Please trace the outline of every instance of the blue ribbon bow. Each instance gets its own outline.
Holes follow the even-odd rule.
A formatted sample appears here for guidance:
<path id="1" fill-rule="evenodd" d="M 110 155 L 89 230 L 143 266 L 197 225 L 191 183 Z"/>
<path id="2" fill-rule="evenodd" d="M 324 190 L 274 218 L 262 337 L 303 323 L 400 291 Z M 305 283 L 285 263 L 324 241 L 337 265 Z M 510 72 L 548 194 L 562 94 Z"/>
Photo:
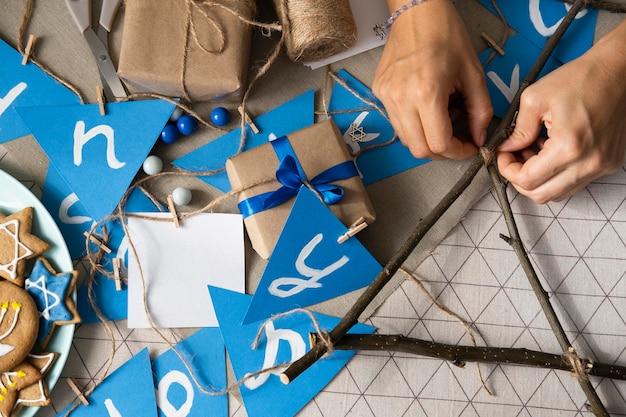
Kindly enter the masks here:
<path id="1" fill-rule="evenodd" d="M 282 185 L 279 189 L 254 196 L 240 202 L 238 206 L 244 218 L 280 205 L 296 195 L 302 186 L 310 186 L 321 196 L 326 205 L 331 205 L 338 203 L 344 197 L 344 191 L 342 187 L 330 183 L 359 175 L 353 160 L 345 161 L 326 170 L 315 176 L 312 180 L 308 181 L 298 162 L 294 152 L 285 136 L 272 141 L 274 148 L 280 159 L 279 165 L 276 171 L 276 178 Z"/>

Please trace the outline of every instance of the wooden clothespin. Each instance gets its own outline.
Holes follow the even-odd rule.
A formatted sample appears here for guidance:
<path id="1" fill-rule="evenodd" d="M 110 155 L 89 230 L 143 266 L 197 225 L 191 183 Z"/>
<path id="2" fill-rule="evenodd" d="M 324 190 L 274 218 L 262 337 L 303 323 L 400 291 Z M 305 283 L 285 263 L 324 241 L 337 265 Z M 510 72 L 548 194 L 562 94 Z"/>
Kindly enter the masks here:
<path id="1" fill-rule="evenodd" d="M 347 232 L 340 236 L 337 241 L 340 245 L 367 227 L 368 225 L 364 218 L 360 217 L 357 221 L 352 224 Z"/>
<path id="2" fill-rule="evenodd" d="M 122 289 L 121 277 L 120 273 L 121 267 L 121 259 L 116 257 L 117 258 L 113 258 L 113 268 L 114 276 L 116 291 L 121 291 Z"/>
<path id="3" fill-rule="evenodd" d="M 494 41 L 490 36 L 483 32 L 481 32 L 481 36 L 489 46 L 495 50 L 499 55 L 504 56 L 505 54 L 504 50 Z"/>
<path id="4" fill-rule="evenodd" d="M 99 105 L 100 113 L 101 117 L 106 115 L 106 109 L 105 105 L 104 92 L 102 86 L 98 85 L 96 86 L 96 90 L 97 100 Z"/>
<path id="5" fill-rule="evenodd" d="M 243 106 L 238 106 L 238 111 L 243 119 L 245 120 L 245 123 L 249 125 L 252 130 L 257 135 L 260 131 L 253 121 L 251 117 L 249 116 L 247 112 L 245 112 Z"/>
<path id="6" fill-rule="evenodd" d="M 83 404 L 83 405 L 88 406 L 89 402 L 82 392 L 78 387 L 74 378 L 69 376 L 66 380 L 68 384 L 72 390 L 77 396 Z"/>
<path id="7" fill-rule="evenodd" d="M 174 204 L 172 195 L 171 194 L 167 196 L 168 208 L 169 210 L 172 215 L 174 223 L 176 228 L 179 228 L 180 226 L 178 215 Z"/>
<path id="8" fill-rule="evenodd" d="M 23 56 L 22 62 L 22 65 L 26 65 L 34 48 L 34 45 L 36 41 L 36 37 L 35 36 L 31 34 L 29 37 Z"/>
<path id="9" fill-rule="evenodd" d="M 99 248 L 103 251 L 109 254 L 113 251 L 109 248 L 101 241 L 92 234 L 90 234 L 90 233 L 86 231 L 82 234 L 86 237 Z"/>

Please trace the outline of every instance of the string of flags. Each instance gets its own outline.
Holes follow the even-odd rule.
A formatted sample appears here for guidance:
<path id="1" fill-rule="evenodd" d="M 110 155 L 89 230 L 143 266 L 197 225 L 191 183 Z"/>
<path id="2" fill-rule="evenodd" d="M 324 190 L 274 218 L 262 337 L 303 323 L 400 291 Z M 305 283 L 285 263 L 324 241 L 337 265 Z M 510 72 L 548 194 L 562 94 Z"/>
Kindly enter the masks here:
<path id="1" fill-rule="evenodd" d="M 310 349 L 308 334 L 317 330 L 309 316 L 299 313 L 281 315 L 298 307 L 309 306 L 366 287 L 381 269 L 380 264 L 308 187 L 301 187 L 254 295 L 244 295 L 243 252 L 227 256 L 233 265 L 242 265 L 223 274 L 238 274 L 232 289 L 221 282 L 230 276 L 210 277 L 209 269 L 186 272 L 196 291 L 210 306 L 214 321 L 176 346 L 193 370 L 193 377 L 172 350 L 151 361 L 145 348 L 113 373 L 73 413 L 80 415 L 160 415 L 205 415 L 208 408 L 221 417 L 228 414 L 225 351 L 231 361 L 236 379 L 247 381 L 239 388 L 248 416 L 293 416 L 335 376 L 355 352 L 335 352 L 328 360 L 320 361 L 290 385 L 281 384 L 276 373 L 254 374 L 262 369 L 290 362 Z M 41 199 L 61 229 L 73 259 L 85 256 L 85 232 L 114 212 L 175 109 L 175 105 L 159 100 L 108 103 L 104 116 L 97 104 L 87 105 L 30 61 L 23 64 L 23 56 L 4 42 L 0 44 L 0 144 L 32 134 L 51 160 Z M 394 131 L 386 116 L 369 103 L 383 107 L 369 89 L 343 69 L 337 75 L 345 83 L 334 83 L 328 110 L 354 160 L 361 181 L 366 186 L 428 162 L 414 157 L 394 137 Z M 485 67 L 487 84 L 496 115 L 503 115 L 519 85 L 546 41 L 570 7 L 556 0 L 530 0 L 517 2 L 497 1 L 508 24 L 517 32 Z M 246 137 L 244 152 L 315 124 L 314 93 L 313 89 L 261 115 L 242 130 L 236 129 L 171 162 L 177 167 L 194 172 L 220 170 L 237 151 L 242 133 Z M 112 275 L 124 270 L 130 283 L 137 280 L 136 259 L 129 258 L 129 240 L 117 218 L 101 224 L 95 237 L 104 237 L 110 252 L 103 254 L 102 267 Z M 544 74 L 581 55 L 592 45 L 598 11 L 584 8 L 577 17 L 546 68 Z M 92 297 L 107 320 L 129 319 L 129 304 L 137 308 L 138 298 L 130 295 L 127 287 L 99 272 L 94 278 Z M 123 210 L 153 216 L 167 210 L 135 189 Z M 234 244 L 243 247 L 241 215 L 236 217 L 231 225 L 217 230 L 209 222 L 198 227 L 199 233 L 238 236 Z M 78 291 L 78 308 L 85 323 L 97 322 L 85 286 Z M 232 190 L 225 171 L 209 176 L 198 174 L 198 178 L 224 193 Z M 149 311 L 157 317 L 187 318 L 180 308 L 168 311 Z M 315 314 L 319 327 L 330 330 L 339 319 Z M 147 251 L 156 249 L 165 257 L 168 239 L 154 239 Z M 374 332 L 372 326 L 359 325 L 352 329 L 361 333 Z M 262 336 L 256 350 L 250 346 L 259 332 Z M 490 0 L 479 1 L 495 13 Z M 182 222 L 180 233 L 190 232 Z M 479 56 L 484 63 L 490 50 Z M 275 314 L 281 318 L 265 322 Z"/>

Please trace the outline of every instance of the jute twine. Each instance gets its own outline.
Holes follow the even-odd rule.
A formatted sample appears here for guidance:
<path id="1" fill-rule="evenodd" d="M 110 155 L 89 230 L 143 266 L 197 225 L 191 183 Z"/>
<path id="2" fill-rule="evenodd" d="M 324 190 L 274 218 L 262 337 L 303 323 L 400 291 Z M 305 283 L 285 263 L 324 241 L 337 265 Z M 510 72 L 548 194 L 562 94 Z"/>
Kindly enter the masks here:
<path id="1" fill-rule="evenodd" d="M 357 39 L 357 28 L 348 0 L 274 0 L 277 13 L 283 27 L 287 55 L 294 61 L 303 62 L 318 61 L 329 57 L 354 45 Z"/>

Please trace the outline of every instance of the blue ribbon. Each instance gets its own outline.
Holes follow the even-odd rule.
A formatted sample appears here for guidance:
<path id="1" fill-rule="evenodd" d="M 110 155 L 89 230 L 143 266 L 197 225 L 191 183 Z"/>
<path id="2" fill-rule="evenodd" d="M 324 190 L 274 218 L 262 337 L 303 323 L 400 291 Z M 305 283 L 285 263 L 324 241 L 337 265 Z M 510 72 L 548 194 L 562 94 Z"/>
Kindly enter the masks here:
<path id="1" fill-rule="evenodd" d="M 357 176 L 358 172 L 352 160 L 345 161 L 326 170 L 315 176 L 310 182 L 307 178 L 298 161 L 294 151 L 286 136 L 270 141 L 279 159 L 279 165 L 276 171 L 276 178 L 282 185 L 279 189 L 254 196 L 240 202 L 238 206 L 244 218 L 280 205 L 284 203 L 296 195 L 302 186 L 310 185 L 322 198 L 327 205 L 333 205 L 340 201 L 344 195 L 343 187 L 330 183 Z"/>

